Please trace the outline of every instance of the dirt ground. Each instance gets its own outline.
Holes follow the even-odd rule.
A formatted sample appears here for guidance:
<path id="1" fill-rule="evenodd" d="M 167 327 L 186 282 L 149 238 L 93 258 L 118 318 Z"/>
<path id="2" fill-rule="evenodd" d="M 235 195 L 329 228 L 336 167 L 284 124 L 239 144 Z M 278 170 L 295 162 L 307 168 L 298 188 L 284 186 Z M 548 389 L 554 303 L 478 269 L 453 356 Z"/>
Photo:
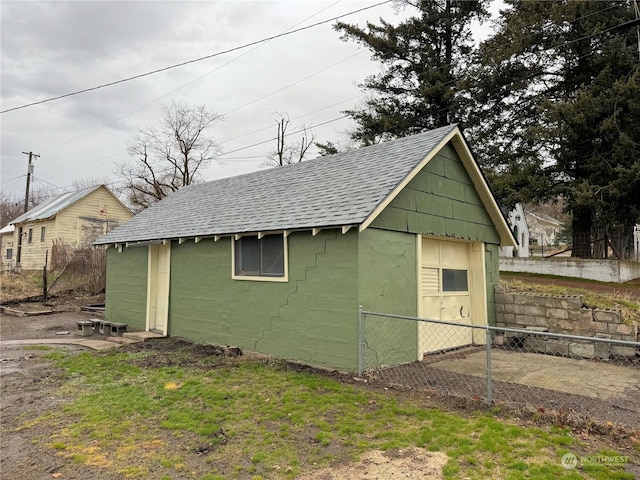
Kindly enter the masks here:
<path id="1" fill-rule="evenodd" d="M 51 351 L 33 349 L 18 345 L 0 344 L 0 420 L 1 424 L 0 447 L 0 479 L 38 480 L 46 478 L 63 478 L 67 480 L 109 480 L 120 477 L 111 472 L 107 473 L 85 465 L 77 464 L 56 455 L 56 451 L 46 445 L 52 433 L 47 427 L 36 425 L 24 430 L 17 429 L 24 419 L 60 406 L 64 402 L 55 393 L 64 381 L 62 375 L 51 363 L 41 358 Z M 373 451 L 363 455 L 360 462 L 322 470 L 299 477 L 306 480 L 337 480 L 402 478 L 408 480 L 437 480 L 442 478 L 442 467 L 447 461 L 446 455 L 417 448 L 410 448 L 392 452 Z M 74 311 L 44 315 L 20 317 L 0 315 L 0 340 L 4 340 L 73 338 L 77 320 L 93 318 L 94 314 Z M 71 345 L 55 345 L 70 351 L 84 351 L 83 347 Z"/>

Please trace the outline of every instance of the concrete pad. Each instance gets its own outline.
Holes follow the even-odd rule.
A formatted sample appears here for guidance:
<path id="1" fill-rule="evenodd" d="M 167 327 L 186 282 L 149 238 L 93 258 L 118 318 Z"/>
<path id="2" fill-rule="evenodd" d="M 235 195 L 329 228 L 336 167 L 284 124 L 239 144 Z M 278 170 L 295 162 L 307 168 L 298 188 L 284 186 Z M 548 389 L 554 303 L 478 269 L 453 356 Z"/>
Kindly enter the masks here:
<path id="1" fill-rule="evenodd" d="M 166 336 L 154 332 L 144 331 L 140 331 L 136 332 L 126 332 L 123 334 L 123 338 L 127 338 L 134 339 L 142 341 L 145 341 L 149 339 L 158 338 L 163 338 Z"/>
<path id="2" fill-rule="evenodd" d="M 132 338 L 128 338 L 115 336 L 111 336 L 106 338 L 107 341 L 111 342 L 125 345 L 130 344 L 140 343 L 143 341 L 141 340 Z"/>
<path id="3" fill-rule="evenodd" d="M 603 400 L 618 398 L 631 389 L 640 390 L 640 369 L 594 361 L 557 357 L 549 355 L 499 350 L 493 350 L 491 354 L 492 374 L 493 380 L 549 389 L 572 394 L 582 395 Z M 465 353 L 464 357 L 447 359 L 429 366 L 448 371 L 477 377 L 486 378 L 486 351 L 479 351 L 470 353 Z"/>
<path id="4" fill-rule="evenodd" d="M 86 347 L 101 351 L 120 347 L 120 344 L 103 340 L 84 340 L 80 341 L 73 342 L 77 345 Z"/>

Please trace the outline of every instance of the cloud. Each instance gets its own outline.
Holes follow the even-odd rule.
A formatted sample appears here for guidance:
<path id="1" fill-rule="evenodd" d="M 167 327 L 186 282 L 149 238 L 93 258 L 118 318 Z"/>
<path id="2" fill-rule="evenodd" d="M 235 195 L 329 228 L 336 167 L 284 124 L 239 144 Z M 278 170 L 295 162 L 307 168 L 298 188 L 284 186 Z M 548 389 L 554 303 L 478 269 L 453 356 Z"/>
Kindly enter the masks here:
<path id="1" fill-rule="evenodd" d="M 229 152 L 275 136 L 274 111 L 288 113 L 292 119 L 359 94 L 355 84 L 376 69 L 366 52 L 331 68 L 327 67 L 357 52 L 357 45 L 342 42 L 328 24 L 260 45 L 122 84 L 2 115 L 2 179 L 26 174 L 25 150 L 39 153 L 35 176 L 65 188 L 76 178 L 114 176 L 114 161 L 126 159 L 126 143 L 141 127 L 157 123 L 160 102 L 174 100 L 206 105 L 221 114 L 239 108 L 212 129 L 212 136 Z M 53 1 L 49 2 L 3 2 L 0 31 L 2 44 L 1 79 L 2 108 L 5 109 L 105 83 L 235 47 L 252 41 L 366 6 L 361 1 L 332 1 L 118 2 L 93 2 Z M 209 179 L 257 169 L 273 146 L 268 143 L 233 155 L 261 157 L 254 160 L 228 161 L 224 167 L 215 164 L 206 171 Z M 335 117 L 354 104 L 342 104 L 292 123 L 317 124 Z M 379 16 L 394 20 L 391 6 L 380 7 L 349 18 L 350 22 L 376 21 Z M 315 130 L 318 140 L 336 140 L 349 122 L 343 121 Z M 25 189 L 18 181 L 2 185 L 2 189 L 19 195 Z M 252 132 L 273 126 L 273 131 Z M 296 85 L 274 92 L 301 79 Z"/>

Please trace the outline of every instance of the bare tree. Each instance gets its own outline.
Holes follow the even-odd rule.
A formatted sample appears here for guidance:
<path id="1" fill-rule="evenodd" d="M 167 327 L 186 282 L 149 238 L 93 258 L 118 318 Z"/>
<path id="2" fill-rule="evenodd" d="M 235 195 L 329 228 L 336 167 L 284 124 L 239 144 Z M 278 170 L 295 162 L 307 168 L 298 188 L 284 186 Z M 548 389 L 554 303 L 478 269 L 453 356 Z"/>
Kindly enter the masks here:
<path id="1" fill-rule="evenodd" d="M 0 226 L 4 226 L 14 219 L 21 215 L 24 211 L 23 204 L 23 199 L 19 199 L 16 197 L 12 197 L 4 193 L 0 193 Z"/>
<path id="2" fill-rule="evenodd" d="M 301 133 L 301 138 L 298 142 L 288 143 L 284 139 L 289 135 L 293 135 L 286 133 L 290 125 L 290 120 L 288 114 L 277 113 L 280 119 L 276 121 L 277 125 L 277 149 L 269 154 L 266 163 L 267 166 L 272 166 L 276 167 L 301 162 L 304 158 L 309 148 L 314 144 L 315 136 L 311 130 L 304 126 L 297 133 Z"/>
<path id="3" fill-rule="evenodd" d="M 223 117 L 217 113 L 209 111 L 205 105 L 193 106 L 175 102 L 162 105 L 161 119 L 159 128 L 149 127 L 142 128 L 139 132 L 127 145 L 128 153 L 135 161 L 120 164 L 118 173 L 122 176 L 127 199 L 135 210 L 142 210 L 176 190 L 201 180 L 200 169 L 216 158 L 220 152 L 219 146 L 204 133 L 206 129 Z"/>

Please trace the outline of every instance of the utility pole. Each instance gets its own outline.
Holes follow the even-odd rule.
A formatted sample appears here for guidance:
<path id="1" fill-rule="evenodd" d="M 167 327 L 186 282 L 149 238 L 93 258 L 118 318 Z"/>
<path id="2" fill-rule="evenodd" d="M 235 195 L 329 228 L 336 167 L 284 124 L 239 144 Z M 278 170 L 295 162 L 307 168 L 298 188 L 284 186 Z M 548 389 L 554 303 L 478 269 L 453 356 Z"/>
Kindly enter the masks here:
<path id="1" fill-rule="evenodd" d="M 33 172 L 33 166 L 32 162 L 33 158 L 39 158 L 40 155 L 33 154 L 30 150 L 30 152 L 21 152 L 24 154 L 29 156 L 28 165 L 28 169 L 26 185 L 26 190 L 24 206 L 24 212 L 26 213 L 29 208 L 29 192 L 30 188 L 31 176 Z"/>

